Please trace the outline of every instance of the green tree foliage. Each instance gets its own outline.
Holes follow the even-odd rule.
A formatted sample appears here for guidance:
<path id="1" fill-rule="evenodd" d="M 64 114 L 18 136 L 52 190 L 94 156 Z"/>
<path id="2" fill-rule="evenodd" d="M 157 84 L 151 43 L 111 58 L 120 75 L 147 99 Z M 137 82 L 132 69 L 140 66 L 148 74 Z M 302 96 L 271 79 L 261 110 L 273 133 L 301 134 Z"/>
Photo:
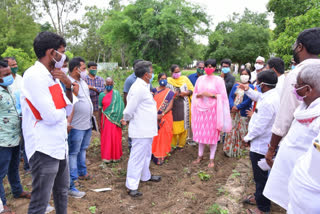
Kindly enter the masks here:
<path id="1" fill-rule="evenodd" d="M 18 71 L 19 74 L 21 74 L 31 66 L 33 65 L 36 60 L 35 58 L 30 58 L 30 56 L 20 48 L 14 48 L 9 46 L 1 55 L 3 58 L 6 57 L 15 57 L 16 60 L 19 68 Z"/>
<path id="2" fill-rule="evenodd" d="M 269 56 L 269 51 L 270 32 L 268 29 L 268 22 L 266 19 L 267 15 L 264 13 L 260 14 L 252 12 L 246 9 L 242 17 L 235 13 L 231 19 L 226 22 L 222 22 L 217 25 L 216 29 L 209 37 L 209 45 L 207 53 L 205 58 L 214 58 L 219 61 L 225 58 L 229 58 L 238 63 L 241 64 L 254 61 L 258 55 L 265 56 L 267 59 Z"/>
<path id="3" fill-rule="evenodd" d="M 157 0 L 138 0 L 134 3 L 130 4 L 120 11 L 111 11 L 108 18 L 100 29 L 100 33 L 106 45 L 112 49 L 112 56 L 120 56 L 123 68 L 135 59 L 140 58 L 151 61 L 161 66 L 164 70 L 168 69 L 171 64 L 176 63 L 183 65 L 189 64 L 190 59 L 184 56 L 186 47 L 194 43 L 194 35 L 204 35 L 208 26 L 208 19 L 203 9 L 184 0 L 165 0 L 161 1 Z"/>
<path id="4" fill-rule="evenodd" d="M 289 19 L 287 19 L 285 28 L 284 32 L 280 33 L 279 38 L 272 43 L 272 45 L 273 49 L 278 56 L 283 58 L 283 59 L 288 65 L 292 57 L 292 46 L 296 40 L 300 32 L 306 29 L 314 27 L 319 27 L 320 25 L 320 7 L 317 8 L 314 8 L 308 11 L 306 14 L 302 15 Z"/>
<path id="5" fill-rule="evenodd" d="M 269 12 L 273 12 L 274 14 L 274 22 L 277 26 L 274 31 L 276 39 L 279 36 L 281 32 L 285 31 L 286 21 L 287 18 L 291 18 L 305 14 L 307 11 L 320 5 L 320 1 L 318 0 L 270 0 L 267 5 L 267 8 Z"/>
<path id="6" fill-rule="evenodd" d="M 6 50 L 9 45 L 15 48 L 21 48 L 25 52 L 31 55 L 33 40 L 39 31 L 39 25 L 35 23 L 32 15 L 31 14 L 30 8 L 27 7 L 26 1 L 22 0 L 5 0 L 0 2 L 0 53 L 2 53 Z"/>

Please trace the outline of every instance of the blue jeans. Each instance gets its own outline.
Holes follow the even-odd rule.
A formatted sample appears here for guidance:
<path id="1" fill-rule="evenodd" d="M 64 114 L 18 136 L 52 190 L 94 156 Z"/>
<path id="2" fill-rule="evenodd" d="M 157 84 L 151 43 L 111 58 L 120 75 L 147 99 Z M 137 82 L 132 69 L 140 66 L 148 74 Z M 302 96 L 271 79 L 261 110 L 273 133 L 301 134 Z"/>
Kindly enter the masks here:
<path id="1" fill-rule="evenodd" d="M 83 176 L 87 174 L 86 159 L 86 150 L 89 146 L 92 132 L 91 128 L 87 130 L 83 130 L 71 129 L 71 130 L 68 137 L 69 153 L 69 157 L 70 179 L 70 190 L 74 190 L 75 191 L 77 190 L 75 186 L 74 181 L 78 179 L 78 176 Z"/>
<path id="2" fill-rule="evenodd" d="M 17 146 L 13 147 L 0 147 L 0 194 L 3 205 L 6 205 L 6 201 L 5 192 L 3 184 L 3 180 L 7 174 L 9 182 L 11 186 L 11 190 L 14 197 L 19 197 L 23 191 L 22 186 L 20 180 L 19 172 L 20 154 L 20 146 Z"/>

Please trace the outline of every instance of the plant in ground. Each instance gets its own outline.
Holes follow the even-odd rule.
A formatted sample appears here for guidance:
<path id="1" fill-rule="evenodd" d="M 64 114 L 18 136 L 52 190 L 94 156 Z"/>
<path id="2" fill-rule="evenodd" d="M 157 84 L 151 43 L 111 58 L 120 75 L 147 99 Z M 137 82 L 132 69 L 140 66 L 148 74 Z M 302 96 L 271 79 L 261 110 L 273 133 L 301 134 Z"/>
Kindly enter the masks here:
<path id="1" fill-rule="evenodd" d="M 215 203 L 216 204 L 214 204 L 211 206 L 209 208 L 206 212 L 206 214 L 227 214 L 229 213 L 228 210 L 224 209 L 222 209 L 219 205 Z"/>
<path id="2" fill-rule="evenodd" d="M 198 172 L 198 174 L 199 178 L 203 181 L 207 181 L 212 177 L 210 175 L 203 171 L 202 171 Z"/>
<path id="3" fill-rule="evenodd" d="M 96 206 L 90 206 L 89 209 L 89 211 L 93 214 L 97 213 L 96 212 Z"/>
<path id="4" fill-rule="evenodd" d="M 233 178 L 239 177 L 241 175 L 238 171 L 234 169 L 234 170 L 231 171 L 233 172 L 231 176 Z"/>
<path id="5" fill-rule="evenodd" d="M 218 191 L 219 196 L 220 195 L 224 193 L 225 191 L 224 187 L 221 186 L 221 187 L 217 189 Z"/>

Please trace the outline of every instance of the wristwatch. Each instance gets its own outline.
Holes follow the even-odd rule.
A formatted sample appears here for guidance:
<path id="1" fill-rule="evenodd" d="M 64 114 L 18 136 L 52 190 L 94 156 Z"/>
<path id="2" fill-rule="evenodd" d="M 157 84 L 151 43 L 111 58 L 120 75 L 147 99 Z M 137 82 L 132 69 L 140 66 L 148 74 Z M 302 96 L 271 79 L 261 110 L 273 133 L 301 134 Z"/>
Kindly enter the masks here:
<path id="1" fill-rule="evenodd" d="M 66 88 L 66 90 L 73 92 L 73 86 L 72 83 L 70 88 Z"/>

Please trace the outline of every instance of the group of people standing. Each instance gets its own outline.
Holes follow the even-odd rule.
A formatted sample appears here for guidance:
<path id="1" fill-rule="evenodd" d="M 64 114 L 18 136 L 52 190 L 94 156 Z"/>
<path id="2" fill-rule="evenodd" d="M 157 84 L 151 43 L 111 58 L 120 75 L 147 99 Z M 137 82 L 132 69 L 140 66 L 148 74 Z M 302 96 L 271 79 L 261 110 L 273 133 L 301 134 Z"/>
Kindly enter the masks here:
<path id="1" fill-rule="evenodd" d="M 66 41 L 61 37 L 51 32 L 42 32 L 34 39 L 34 49 L 38 61 L 24 73 L 23 78 L 17 74 L 17 65 L 13 57 L 0 62 L 0 116 L 1 120 L 0 147 L 0 194 L 4 208 L 3 213 L 13 213 L 7 205 L 2 180 L 7 174 L 14 197 L 31 198 L 28 213 L 45 213 L 52 193 L 57 213 L 67 213 L 68 195 L 80 199 L 86 194 L 78 190 L 78 180 L 88 180 L 92 177 L 87 170 L 86 150 L 89 146 L 93 128 L 101 133 L 101 160 L 107 163 L 120 161 L 122 154 L 122 127 L 128 125 L 128 140 L 130 153 L 127 170 L 126 187 L 130 196 L 138 197 L 143 195 L 138 189 L 140 182 L 161 182 L 161 176 L 151 174 L 149 167 L 151 160 L 158 165 L 163 164 L 170 153 L 175 150 L 183 151 L 188 138 L 198 143 L 198 158 L 191 163 L 198 164 L 202 161 L 206 144 L 210 149 L 208 167 L 213 168 L 218 141 L 222 142 L 225 155 L 229 157 L 240 157 L 245 146 L 250 146 L 250 157 L 256 189 L 255 194 L 247 196 L 242 202 L 257 205 L 256 209 L 248 209 L 247 213 L 270 213 L 271 199 L 291 213 L 320 213 L 320 175 L 316 167 L 320 159 L 320 113 L 319 109 L 320 89 L 317 81 L 320 77 L 320 28 L 311 28 L 300 33 L 293 47 L 295 67 L 286 75 L 283 59 L 272 57 L 266 62 L 260 55 L 256 60 L 254 71 L 242 66 L 240 70 L 240 82 L 236 82 L 231 72 L 232 61 L 227 59 L 221 60 L 221 76 L 216 75 L 217 63 L 215 59 L 210 59 L 197 63 L 197 72 L 187 77 L 182 74 L 179 65 L 172 65 L 170 75 L 163 73 L 158 74 L 159 86 L 152 88 L 152 83 L 154 76 L 151 61 L 136 60 L 133 67 L 135 71 L 125 81 L 123 95 L 113 88 L 114 81 L 109 77 L 105 80 L 97 75 L 97 64 L 93 62 L 86 63 L 80 56 L 69 59 L 65 54 Z M 24 140 L 25 163 L 30 165 L 32 180 L 32 194 L 23 191 L 19 176 L 20 139 Z M 21 120 L 23 135 L 20 128 Z"/>

